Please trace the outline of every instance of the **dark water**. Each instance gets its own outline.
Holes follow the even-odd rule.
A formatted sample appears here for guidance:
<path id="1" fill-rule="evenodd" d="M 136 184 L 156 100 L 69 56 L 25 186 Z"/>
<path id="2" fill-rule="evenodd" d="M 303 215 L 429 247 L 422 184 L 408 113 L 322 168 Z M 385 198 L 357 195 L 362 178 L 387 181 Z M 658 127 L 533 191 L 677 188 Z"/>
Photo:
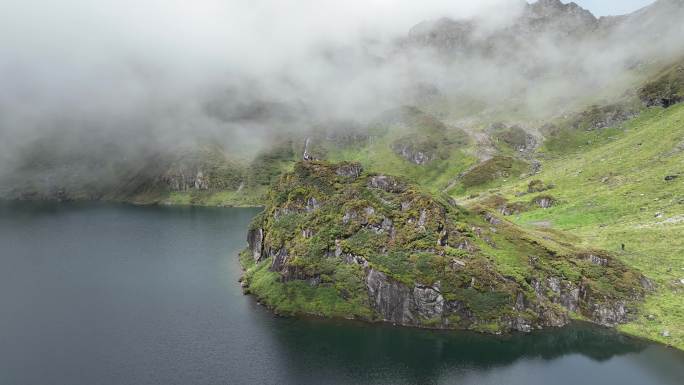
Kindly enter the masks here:
<path id="1" fill-rule="evenodd" d="M 466 333 L 425 331 L 345 322 L 277 318 L 242 294 L 236 280 L 240 274 L 235 255 L 244 245 L 245 229 L 255 210 L 227 209 L 140 208 L 114 205 L 53 205 L 17 204 L 0 206 L 0 385 L 197 384 L 568 384 L 684 384 L 684 355 L 678 351 L 621 336 L 606 330 L 582 326 L 502 339 Z"/>

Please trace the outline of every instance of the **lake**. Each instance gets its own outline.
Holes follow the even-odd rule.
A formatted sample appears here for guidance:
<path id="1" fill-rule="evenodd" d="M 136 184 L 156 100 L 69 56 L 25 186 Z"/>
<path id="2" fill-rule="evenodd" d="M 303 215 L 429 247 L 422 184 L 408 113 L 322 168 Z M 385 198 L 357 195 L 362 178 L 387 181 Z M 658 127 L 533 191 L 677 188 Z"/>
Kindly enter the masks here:
<path id="1" fill-rule="evenodd" d="M 0 385 L 196 384 L 526 384 L 635 384 L 682 384 L 684 380 L 684 353 L 586 324 L 523 335 L 496 337 L 463 332 L 429 331 L 353 322 L 276 317 L 242 292 L 237 281 L 240 275 L 237 253 L 246 246 L 246 228 L 257 209 L 143 207 L 109 204 L 0 203 Z"/>

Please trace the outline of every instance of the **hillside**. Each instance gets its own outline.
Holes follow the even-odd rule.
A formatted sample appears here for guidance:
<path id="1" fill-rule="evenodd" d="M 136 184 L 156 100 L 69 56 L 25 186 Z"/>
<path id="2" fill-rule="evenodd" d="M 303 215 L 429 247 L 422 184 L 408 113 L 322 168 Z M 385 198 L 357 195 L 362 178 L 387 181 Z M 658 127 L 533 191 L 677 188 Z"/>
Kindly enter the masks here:
<path id="1" fill-rule="evenodd" d="M 599 131 L 583 131 L 582 136 L 583 144 L 575 147 L 569 144 L 561 154 L 547 150 L 542 154 L 545 158 L 541 172 L 532 176 L 513 179 L 475 194 L 469 193 L 454 197 L 467 206 L 484 205 L 499 213 L 509 214 L 506 218 L 527 228 L 550 233 L 562 231 L 575 237 L 578 244 L 611 250 L 623 262 L 642 271 L 657 284 L 656 294 L 649 296 L 638 319 L 620 329 L 680 347 L 684 347 L 684 318 L 682 296 L 684 289 L 684 244 L 681 239 L 684 229 L 684 105 L 677 105 L 667 109 L 658 108 L 649 110 L 622 125 Z M 542 208 L 535 204 L 541 198 L 547 198 L 550 207 Z M 534 186 L 546 186 L 546 190 Z"/>
<path id="2" fill-rule="evenodd" d="M 568 238 L 568 242 L 585 247 L 597 247 L 612 251 L 623 262 L 642 271 L 657 284 L 657 294 L 648 297 L 639 319 L 620 328 L 628 332 L 681 347 L 684 343 L 681 326 L 684 322 L 681 294 L 684 289 L 683 245 L 679 236 L 684 230 L 684 106 L 669 102 L 678 99 L 681 87 L 681 64 L 674 64 L 653 75 L 625 101 L 605 106 L 591 106 L 586 111 L 558 119 L 544 128 L 546 138 L 531 149 L 520 148 L 526 139 L 504 124 L 483 129 L 490 134 L 485 141 L 465 141 L 445 159 L 418 165 L 392 151 L 391 139 L 374 140 L 369 146 L 330 152 L 330 159 L 359 161 L 370 171 L 400 174 L 438 195 L 445 189 L 461 204 L 474 209 L 485 208 L 531 230 Z M 422 130 L 417 123 L 413 130 Z"/>

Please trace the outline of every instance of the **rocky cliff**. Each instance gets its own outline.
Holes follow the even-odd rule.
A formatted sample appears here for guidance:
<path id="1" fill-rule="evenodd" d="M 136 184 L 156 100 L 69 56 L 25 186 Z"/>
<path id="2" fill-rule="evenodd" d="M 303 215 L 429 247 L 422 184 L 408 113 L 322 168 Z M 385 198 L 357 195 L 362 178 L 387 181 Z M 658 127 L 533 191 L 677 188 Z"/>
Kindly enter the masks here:
<path id="1" fill-rule="evenodd" d="M 559 42 L 572 38 L 582 38 L 598 30 L 601 25 L 600 21 L 590 12 L 574 3 L 565 4 L 559 0 L 541 0 L 531 4 L 522 2 L 505 10 L 509 20 L 498 23 L 497 28 L 488 27 L 480 19 L 464 20 L 454 20 L 447 18 L 431 21 L 424 21 L 411 29 L 405 43 L 409 46 L 426 46 L 433 47 L 444 53 L 471 54 L 496 54 L 529 48 L 538 44 L 541 37 Z"/>
<path id="2" fill-rule="evenodd" d="M 240 257 L 246 269 L 242 287 L 279 313 L 347 317 L 419 327 L 469 329 L 488 332 L 527 331 L 538 328 L 566 325 L 573 316 L 611 327 L 635 316 L 636 306 L 650 288 L 650 283 L 637 271 L 628 268 L 606 253 L 579 249 L 528 233 L 486 211 L 467 212 L 446 198 L 434 198 L 399 178 L 366 172 L 356 163 L 333 164 L 313 161 L 297 163 L 294 171 L 286 174 L 272 187 L 265 210 L 254 221 L 248 233 L 249 250 Z"/>

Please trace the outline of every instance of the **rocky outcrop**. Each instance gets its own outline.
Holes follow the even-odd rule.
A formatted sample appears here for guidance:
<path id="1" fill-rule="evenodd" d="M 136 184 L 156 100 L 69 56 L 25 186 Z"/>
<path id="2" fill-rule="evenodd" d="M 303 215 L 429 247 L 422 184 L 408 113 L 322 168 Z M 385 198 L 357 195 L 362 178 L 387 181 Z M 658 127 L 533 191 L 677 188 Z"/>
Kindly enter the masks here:
<path id="1" fill-rule="evenodd" d="M 268 293 L 282 289 L 287 295 L 276 297 L 285 300 L 302 295 L 292 283 L 304 282 L 307 287 L 324 291 L 329 301 L 331 293 L 337 293 L 336 301 L 352 303 L 364 309 L 353 313 L 364 319 L 417 327 L 470 329 L 489 332 L 528 331 L 539 328 L 562 326 L 569 322 L 571 313 L 578 313 L 599 324 L 610 326 L 627 321 L 635 314 L 635 305 L 646 293 L 644 277 L 601 252 L 584 252 L 568 249 L 566 256 L 542 247 L 552 239 L 540 240 L 507 222 L 488 214 L 472 215 L 451 204 L 443 203 L 418 191 L 398 177 L 364 173 L 359 165 L 310 161 L 297 164 L 294 172 L 284 175 L 274 186 L 264 212 L 256 218 L 248 234 L 249 251 L 247 255 L 264 272 L 276 273 Z M 496 257 L 482 252 L 494 248 L 535 252 L 532 258 L 521 254 L 520 276 L 514 278 L 503 274 Z M 286 309 L 305 312 L 301 299 L 288 304 Z M 248 273 L 244 284 L 250 292 L 260 296 L 259 288 L 250 288 L 251 277 Z M 576 271 L 572 279 L 566 276 L 567 271 Z M 279 303 L 266 303 L 277 310 Z M 264 301 L 274 297 L 262 293 Z"/>
<path id="2" fill-rule="evenodd" d="M 169 170 L 166 174 L 161 177 L 162 182 L 166 184 L 171 191 L 181 191 L 183 192 L 191 190 L 209 190 L 209 181 L 202 170 L 197 170 L 177 169 L 175 170 Z"/>
<path id="3" fill-rule="evenodd" d="M 435 149 L 426 148 L 429 146 L 420 146 L 415 143 L 407 143 L 402 141 L 393 144 L 392 149 L 401 157 L 417 165 L 424 165 L 429 163 L 437 158 L 437 155 L 434 153 Z"/>
<path id="4" fill-rule="evenodd" d="M 537 146 L 537 140 L 534 135 L 531 134 L 521 127 L 517 125 L 509 126 L 502 123 L 498 123 L 490 126 L 488 131 L 494 140 L 518 152 L 526 152 L 533 151 Z"/>
<path id="5" fill-rule="evenodd" d="M 228 160 L 221 149 L 210 147 L 205 148 L 186 150 L 163 162 L 158 166 L 163 171 L 157 178 L 157 184 L 163 186 L 166 191 L 179 192 L 186 192 L 216 190 L 235 190 L 244 184 L 245 175 L 241 166 Z"/>
<path id="6" fill-rule="evenodd" d="M 578 114 L 572 118 L 571 128 L 588 131 L 600 130 L 611 127 L 617 126 L 627 121 L 636 117 L 639 113 L 639 109 L 632 106 L 616 104 L 602 106 L 592 106 L 586 110 Z"/>
<path id="7" fill-rule="evenodd" d="M 302 159 L 306 161 L 311 160 L 315 160 L 315 159 L 310 150 L 311 140 L 308 136 L 305 140 L 304 148 L 302 156 Z"/>
<path id="8" fill-rule="evenodd" d="M 556 201 L 553 197 L 546 195 L 542 195 L 544 196 L 540 196 L 533 199 L 533 203 L 537 206 L 541 208 L 546 209 L 551 208 L 556 202 Z"/>
<path id="9" fill-rule="evenodd" d="M 342 163 L 337 167 L 336 171 L 336 175 L 354 179 L 359 177 L 362 173 L 363 169 L 361 165 L 357 163 Z"/>
<path id="10" fill-rule="evenodd" d="M 504 53 L 516 50 L 521 51 L 534 47 L 540 37 L 561 41 L 568 38 L 585 36 L 597 30 L 599 26 L 599 20 L 588 11 L 573 3 L 565 4 L 559 0 L 541 0 L 530 4 L 521 2 L 512 6 L 519 6 L 510 13 L 513 17 L 508 23 L 501 23 L 502 27 L 494 29 L 490 28 L 485 32 L 477 20 L 455 20 L 444 18 L 434 21 L 426 21 L 417 25 L 410 30 L 405 44 L 412 46 L 433 47 L 443 52 L 454 54 L 490 54 L 494 52 Z"/>
<path id="11" fill-rule="evenodd" d="M 547 278 L 544 280 L 536 279 L 532 279 L 531 284 L 534 289 L 536 295 L 540 298 L 548 296 L 550 292 L 552 295 L 552 302 L 559 304 L 570 311 L 575 312 L 579 311 L 580 305 L 579 300 L 580 290 L 578 286 L 572 282 L 563 279 L 559 277 L 552 276 Z"/>
<path id="12" fill-rule="evenodd" d="M 404 285 L 394 280 L 389 279 L 384 273 L 377 271 L 373 269 L 369 269 L 366 278 L 366 283 L 370 300 L 372 306 L 383 320 L 405 325 L 411 325 L 415 323 L 415 317 L 412 310 L 412 302 L 413 296 L 409 289 Z"/>
<path id="13" fill-rule="evenodd" d="M 248 235 L 247 239 L 249 247 L 252 253 L 252 256 L 255 262 L 260 262 L 263 256 L 263 250 L 264 230 L 261 228 L 257 228 L 248 230 Z"/>
<path id="14" fill-rule="evenodd" d="M 354 257 L 350 255 L 344 261 L 348 263 L 355 263 L 365 267 L 365 281 L 371 306 L 383 321 L 409 326 L 421 326 L 420 319 L 437 319 L 441 321 L 445 316 L 452 312 L 453 307 L 448 307 L 446 302 L 440 291 L 439 282 L 432 286 L 415 283 L 413 289 L 387 276 L 386 274 L 369 267 L 368 263 L 361 257 Z"/>
<path id="15" fill-rule="evenodd" d="M 369 178 L 368 186 L 372 188 L 380 189 L 386 192 L 391 193 L 400 193 L 406 190 L 405 184 L 396 178 L 391 176 L 381 175 L 377 175 Z"/>
<path id="16" fill-rule="evenodd" d="M 436 317 L 442 317 L 445 313 L 445 301 L 440 291 L 439 282 L 431 286 L 427 285 L 415 284 L 413 291 L 412 296 L 416 311 L 419 315 L 425 319 L 433 319 Z"/>
<path id="17" fill-rule="evenodd" d="M 684 64 L 680 63 L 668 69 L 662 73 L 655 79 L 645 84 L 639 91 L 639 96 L 644 105 L 648 107 L 659 107 L 668 108 L 679 103 L 684 102 Z"/>

